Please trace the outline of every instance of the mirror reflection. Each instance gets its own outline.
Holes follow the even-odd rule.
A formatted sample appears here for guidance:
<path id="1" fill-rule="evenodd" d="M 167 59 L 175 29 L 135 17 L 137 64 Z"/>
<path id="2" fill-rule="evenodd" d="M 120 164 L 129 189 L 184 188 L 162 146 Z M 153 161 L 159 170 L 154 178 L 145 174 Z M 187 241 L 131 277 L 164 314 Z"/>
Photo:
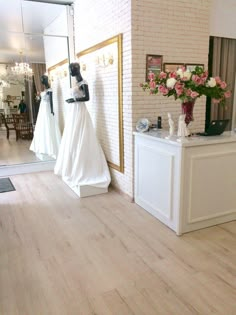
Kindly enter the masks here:
<path id="1" fill-rule="evenodd" d="M 67 92 L 70 86 L 70 79 L 68 73 L 68 62 L 69 58 L 67 30 L 67 23 L 66 6 L 37 2 L 14 0 L 18 8 L 17 4 L 20 3 L 22 10 L 17 11 L 22 13 L 22 28 L 21 30 L 16 18 L 20 32 L 16 32 L 17 28 L 11 25 L 9 30 L 3 29 L 0 35 L 0 53 L 1 57 L 0 62 L 0 167 L 7 165 L 36 162 L 55 159 L 55 154 L 38 155 L 32 148 L 32 143 L 34 139 L 35 130 L 40 112 L 41 105 L 46 103 L 42 100 L 45 93 L 51 91 L 51 98 L 53 106 L 53 114 L 50 114 L 54 123 L 60 134 L 63 132 L 65 112 L 64 105 L 64 100 Z M 42 78 L 45 74 L 48 78 L 48 85 L 43 84 Z M 42 134 L 45 133 L 45 125 L 42 125 Z M 51 139 L 55 136 L 48 133 L 48 138 Z"/>

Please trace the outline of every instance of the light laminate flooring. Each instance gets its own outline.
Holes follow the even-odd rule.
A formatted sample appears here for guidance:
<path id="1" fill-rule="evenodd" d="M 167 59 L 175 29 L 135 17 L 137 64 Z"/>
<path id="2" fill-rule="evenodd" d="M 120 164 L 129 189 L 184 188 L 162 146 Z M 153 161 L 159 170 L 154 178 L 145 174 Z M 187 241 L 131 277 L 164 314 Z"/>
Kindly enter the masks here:
<path id="1" fill-rule="evenodd" d="M 115 192 L 80 199 L 57 177 L 50 172 L 10 176 L 17 191 L 0 194 L 0 315 L 158 315 L 205 315 L 209 314 L 236 315 L 236 221 L 193 232 L 177 237 L 175 233 L 134 203 L 131 203 Z"/>

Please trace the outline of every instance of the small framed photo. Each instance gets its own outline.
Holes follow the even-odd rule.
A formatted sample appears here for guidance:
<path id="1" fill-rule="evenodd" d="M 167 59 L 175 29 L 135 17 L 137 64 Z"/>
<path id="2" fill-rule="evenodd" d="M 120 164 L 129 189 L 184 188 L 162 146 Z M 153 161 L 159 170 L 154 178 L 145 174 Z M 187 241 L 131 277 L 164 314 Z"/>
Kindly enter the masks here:
<path id="1" fill-rule="evenodd" d="M 176 71 L 180 68 L 185 66 L 184 63 L 164 63 L 164 71 L 167 72 L 172 72 Z"/>
<path id="2" fill-rule="evenodd" d="M 191 71 L 190 72 L 195 70 L 196 66 L 201 67 L 204 71 L 204 64 L 185 64 L 185 67 L 187 71 Z"/>
<path id="3" fill-rule="evenodd" d="M 146 55 L 146 81 L 148 81 L 148 75 L 151 71 L 152 72 L 156 75 L 160 73 L 162 70 L 162 60 L 163 56 L 161 55 Z"/>

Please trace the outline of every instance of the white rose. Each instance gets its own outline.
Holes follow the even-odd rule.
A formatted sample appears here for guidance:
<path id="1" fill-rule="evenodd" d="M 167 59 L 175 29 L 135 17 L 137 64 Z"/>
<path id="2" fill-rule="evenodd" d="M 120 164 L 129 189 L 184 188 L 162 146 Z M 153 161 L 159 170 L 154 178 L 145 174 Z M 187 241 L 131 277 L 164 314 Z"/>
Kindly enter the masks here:
<path id="1" fill-rule="evenodd" d="M 189 80 L 191 76 L 191 72 L 190 71 L 186 71 L 183 73 L 183 77 L 187 78 Z"/>
<path id="2" fill-rule="evenodd" d="M 184 74 L 183 76 L 183 71 L 180 67 L 176 72 L 178 76 L 179 74 L 180 78 L 183 78 Z"/>
<path id="3" fill-rule="evenodd" d="M 174 86 L 177 81 L 175 78 L 171 78 L 167 79 L 167 80 L 166 84 L 167 88 L 173 89 Z"/>
<path id="4" fill-rule="evenodd" d="M 215 79 L 211 77 L 207 82 L 207 84 L 206 85 L 210 87 L 215 87 L 216 85 L 216 80 Z"/>

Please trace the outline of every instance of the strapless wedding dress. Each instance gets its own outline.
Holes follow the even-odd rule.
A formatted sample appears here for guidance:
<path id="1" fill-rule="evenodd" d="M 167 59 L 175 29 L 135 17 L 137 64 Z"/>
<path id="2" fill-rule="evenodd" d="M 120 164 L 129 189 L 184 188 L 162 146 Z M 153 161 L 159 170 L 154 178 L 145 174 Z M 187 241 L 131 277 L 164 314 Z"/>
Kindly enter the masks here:
<path id="1" fill-rule="evenodd" d="M 104 153 L 98 140 L 88 111 L 84 102 L 75 102 L 73 103 L 69 103 L 65 106 L 68 106 L 64 130 L 58 156 L 54 170 L 55 174 L 62 176 L 62 178 L 72 189 L 76 189 L 78 187 L 87 185 L 100 188 L 107 188 L 109 185 L 111 180 L 109 170 Z M 75 88 L 71 89 L 71 97 L 74 98 L 83 97 L 84 95 L 81 85 L 88 84 L 84 80 L 76 84 Z"/>
<path id="2" fill-rule="evenodd" d="M 41 92 L 41 100 L 38 114 L 35 127 L 33 140 L 30 146 L 30 150 L 35 152 L 37 156 L 42 160 L 48 159 L 48 157 L 56 158 L 59 150 L 59 146 L 61 141 L 61 135 L 60 131 L 59 126 L 53 114 L 51 114 L 50 101 L 50 97 L 47 92 L 52 92 L 51 88 Z"/>

